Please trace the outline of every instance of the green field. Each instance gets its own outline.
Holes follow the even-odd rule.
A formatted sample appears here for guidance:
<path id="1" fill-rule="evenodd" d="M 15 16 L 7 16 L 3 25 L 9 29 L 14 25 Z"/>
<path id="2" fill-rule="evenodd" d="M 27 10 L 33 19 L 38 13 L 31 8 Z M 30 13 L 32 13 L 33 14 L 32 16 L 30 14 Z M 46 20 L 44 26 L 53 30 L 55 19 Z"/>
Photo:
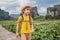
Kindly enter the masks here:
<path id="1" fill-rule="evenodd" d="M 34 24 L 35 31 L 32 33 L 32 40 L 60 40 L 60 20 L 54 20 L 42 21 L 36 21 L 35 19 Z M 17 21 L 15 20 L 6 20 L 4 21 L 0 21 L 0 25 L 1 25 L 6 29 L 10 31 L 15 33 L 16 31 L 16 27 Z M 20 36 L 20 31 L 19 34 Z"/>

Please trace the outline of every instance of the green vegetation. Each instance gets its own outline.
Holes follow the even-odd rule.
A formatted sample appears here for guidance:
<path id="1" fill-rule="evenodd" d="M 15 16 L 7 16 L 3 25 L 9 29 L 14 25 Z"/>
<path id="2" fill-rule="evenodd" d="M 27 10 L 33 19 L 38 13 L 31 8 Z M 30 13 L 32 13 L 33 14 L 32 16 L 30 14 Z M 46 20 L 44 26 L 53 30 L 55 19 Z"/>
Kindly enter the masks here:
<path id="1" fill-rule="evenodd" d="M 43 24 L 34 25 L 35 27 L 35 32 L 33 32 L 33 34 L 32 39 L 35 40 L 60 40 L 60 22 L 57 23 L 57 22 L 53 23 Z"/>
<path id="2" fill-rule="evenodd" d="M 35 31 L 33 32 L 33 34 L 32 34 L 32 40 L 60 40 L 60 21 L 59 22 L 57 21 L 56 22 L 53 22 L 54 21 L 46 23 L 45 22 L 43 23 L 39 21 L 34 21 L 34 28 L 35 28 Z M 16 32 L 16 23 L 18 22 L 15 20 L 0 21 L 0 24 L 5 28 L 8 30 L 15 33 Z M 19 35 L 20 35 L 20 32 L 19 32 Z M 47 21 L 46 21 L 47 22 Z"/>
<path id="3" fill-rule="evenodd" d="M 50 20 L 60 20 L 60 15 L 53 16 L 49 15 L 45 15 L 47 16 L 35 16 L 35 20 L 41 20 L 39 21 Z"/>
<path id="4" fill-rule="evenodd" d="M 38 20 L 42 21 L 46 20 L 44 16 L 35 16 L 35 20 L 37 20 L 40 21 Z"/>
<path id="5" fill-rule="evenodd" d="M 45 19 L 50 20 L 55 20 L 53 19 L 57 20 L 60 19 L 60 15 L 53 16 L 49 15 L 47 15 L 46 14 Z"/>
<path id="6" fill-rule="evenodd" d="M 5 28 L 10 31 L 14 32 L 15 34 L 16 29 L 16 25 L 17 21 L 15 20 L 6 20 L 4 21 L 0 21 L 0 24 Z"/>

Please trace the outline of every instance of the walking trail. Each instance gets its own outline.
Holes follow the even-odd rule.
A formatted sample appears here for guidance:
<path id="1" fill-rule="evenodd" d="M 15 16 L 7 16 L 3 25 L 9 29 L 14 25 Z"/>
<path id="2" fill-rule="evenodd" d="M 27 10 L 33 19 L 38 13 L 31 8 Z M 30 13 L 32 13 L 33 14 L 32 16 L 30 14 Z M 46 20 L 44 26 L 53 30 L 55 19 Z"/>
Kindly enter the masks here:
<path id="1" fill-rule="evenodd" d="M 0 25 L 0 40 L 15 40 L 20 40 L 20 36 L 19 35 L 18 39 L 16 39 L 16 37 L 15 33 L 10 32 L 8 31 Z"/>

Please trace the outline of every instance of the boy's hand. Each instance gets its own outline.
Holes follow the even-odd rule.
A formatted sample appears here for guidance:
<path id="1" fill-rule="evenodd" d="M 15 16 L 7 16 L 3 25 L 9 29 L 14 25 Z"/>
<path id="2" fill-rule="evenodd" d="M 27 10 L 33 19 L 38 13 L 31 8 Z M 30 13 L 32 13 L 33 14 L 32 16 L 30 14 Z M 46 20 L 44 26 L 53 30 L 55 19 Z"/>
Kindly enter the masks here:
<path id="1" fill-rule="evenodd" d="M 34 29 L 32 29 L 31 32 L 34 32 Z"/>
<path id="2" fill-rule="evenodd" d="M 18 33 L 16 33 L 16 38 L 18 38 Z"/>

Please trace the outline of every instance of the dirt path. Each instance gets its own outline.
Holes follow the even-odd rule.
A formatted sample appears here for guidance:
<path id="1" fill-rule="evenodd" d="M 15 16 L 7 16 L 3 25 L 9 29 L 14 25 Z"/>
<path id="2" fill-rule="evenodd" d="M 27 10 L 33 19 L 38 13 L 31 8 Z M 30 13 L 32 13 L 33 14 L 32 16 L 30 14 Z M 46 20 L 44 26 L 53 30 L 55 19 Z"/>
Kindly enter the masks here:
<path id="1" fill-rule="evenodd" d="M 0 25 L 0 40 L 16 40 L 16 37 L 14 33 L 8 31 Z M 20 37 L 17 39 L 20 40 Z"/>

